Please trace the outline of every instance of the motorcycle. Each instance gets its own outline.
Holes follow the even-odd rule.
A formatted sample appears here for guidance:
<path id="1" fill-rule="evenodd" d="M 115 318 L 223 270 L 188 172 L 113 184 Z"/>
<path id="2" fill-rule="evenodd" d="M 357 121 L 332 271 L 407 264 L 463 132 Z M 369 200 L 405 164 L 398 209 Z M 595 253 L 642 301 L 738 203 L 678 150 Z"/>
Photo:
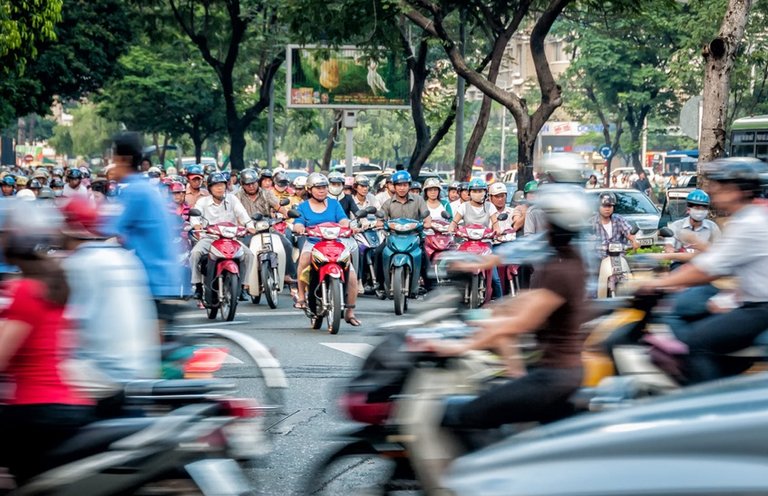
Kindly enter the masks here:
<path id="1" fill-rule="evenodd" d="M 626 252 L 630 247 L 626 246 L 622 243 L 609 243 L 606 247 L 606 257 L 604 257 L 600 264 L 598 279 L 598 298 L 611 298 L 615 296 L 620 284 L 632 278 L 632 273 L 625 256 Z M 639 227 L 632 222 L 630 233 L 634 235 L 639 231 Z"/>
<path id="2" fill-rule="evenodd" d="M 509 264 L 497 268 L 502 287 L 502 296 L 516 296 L 520 289 L 520 285 L 518 277 L 518 273 L 519 265 Z M 515 241 L 516 239 L 516 234 L 514 230 L 510 228 L 504 231 L 494 239 L 493 244 L 495 246 Z"/>
<path id="3" fill-rule="evenodd" d="M 240 267 L 245 248 L 238 242 L 236 238 L 245 236 L 248 231 L 244 228 L 231 223 L 220 223 L 205 226 L 206 234 L 215 238 L 212 244 L 207 257 L 201 257 L 200 264 L 200 270 L 203 275 L 203 305 L 206 309 L 208 318 L 214 320 L 219 312 L 223 320 L 230 321 L 234 319 L 241 287 Z M 200 216 L 200 211 L 192 209 L 189 216 Z"/>
<path id="4" fill-rule="evenodd" d="M 250 248 L 254 255 L 254 263 L 248 276 L 249 290 L 252 303 L 258 304 L 263 294 L 266 298 L 268 306 L 273 309 L 277 307 L 279 294 L 284 284 L 286 261 L 287 255 L 280 237 L 275 231 L 274 226 L 278 224 L 285 224 L 284 218 L 265 218 L 260 214 L 255 214 L 253 217 L 256 233 L 251 237 Z M 286 206 L 289 201 L 283 200 Z M 290 217 L 293 212 L 288 212 Z"/>
<path id="5" fill-rule="evenodd" d="M 389 233 L 382 255 L 382 262 L 384 269 L 384 295 L 391 297 L 394 301 L 394 310 L 396 315 L 401 315 L 407 311 L 408 305 L 408 298 L 416 298 L 418 294 L 418 287 L 422 261 L 421 234 L 423 227 L 423 222 L 411 219 L 391 219 L 384 224 L 384 229 Z"/>
<path id="6" fill-rule="evenodd" d="M 375 207 L 368 207 L 365 211 L 365 217 L 360 217 L 358 224 L 360 231 L 354 234 L 354 238 L 357 242 L 360 259 L 360 268 L 358 276 L 360 288 L 370 287 L 376 287 L 377 285 L 374 255 L 376 248 L 385 240 L 385 235 L 381 230 L 376 228 L 376 218 L 371 216 L 376 212 Z"/>
<path id="7" fill-rule="evenodd" d="M 490 241 L 495 237 L 495 230 L 481 225 L 471 224 L 460 226 L 457 230 L 457 237 L 462 238 L 464 241 L 460 243 L 457 249 L 458 251 L 473 254 L 479 256 L 491 255 L 492 251 L 492 246 Z M 486 270 L 478 270 L 473 273 L 465 285 L 463 302 L 471 309 L 478 308 L 487 301 L 490 300 L 492 275 L 490 268 Z"/>
<path id="8" fill-rule="evenodd" d="M 435 264 L 440 254 L 444 252 L 453 250 L 457 247 L 454 237 L 449 231 L 450 221 L 450 215 L 444 211 L 441 213 L 443 220 L 433 219 L 430 229 L 424 229 L 425 238 L 424 243 L 424 248 L 431 267 L 435 267 L 434 275 L 437 283 L 439 284 L 443 282 L 440 278 Z"/>
<path id="9" fill-rule="evenodd" d="M 312 248 L 307 291 L 307 305 L 304 310 L 311 323 L 312 329 L 319 329 L 326 318 L 329 333 L 338 334 L 345 302 L 345 283 L 351 258 L 350 250 L 338 239 L 350 237 L 352 230 L 347 227 L 343 227 L 336 223 L 326 222 L 306 229 L 307 238 L 321 238 Z"/>

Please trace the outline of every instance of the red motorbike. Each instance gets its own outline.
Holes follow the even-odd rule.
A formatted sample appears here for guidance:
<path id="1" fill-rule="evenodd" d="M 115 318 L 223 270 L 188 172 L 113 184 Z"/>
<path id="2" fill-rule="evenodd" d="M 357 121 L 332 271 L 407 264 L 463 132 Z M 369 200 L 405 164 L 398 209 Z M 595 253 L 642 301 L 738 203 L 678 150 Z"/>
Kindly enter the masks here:
<path id="1" fill-rule="evenodd" d="M 516 296 L 520 289 L 518 275 L 518 265 L 506 265 L 498 267 L 499 276 L 501 283 L 503 296 Z M 498 245 L 514 241 L 516 238 L 515 231 L 510 228 L 505 230 L 495 238 L 493 244 Z"/>
<path id="2" fill-rule="evenodd" d="M 203 304 L 206 309 L 208 318 L 215 319 L 219 310 L 222 319 L 230 322 L 234 319 L 241 288 L 241 268 L 245 247 L 236 240 L 248 234 L 246 229 L 231 223 L 220 223 L 206 226 L 205 231 L 207 235 L 216 238 L 212 244 L 207 257 L 202 257 L 200 261 L 200 270 L 203 275 Z"/>
<path id="3" fill-rule="evenodd" d="M 492 246 L 491 241 L 495 236 L 495 231 L 482 225 L 476 224 L 460 226 L 457 231 L 456 236 L 465 240 L 458 245 L 458 252 L 466 252 L 481 256 L 490 255 L 492 252 Z M 487 270 L 478 270 L 473 273 L 465 285 L 464 296 L 464 303 L 468 305 L 470 309 L 478 308 L 484 303 L 490 300 L 492 289 L 492 275 L 491 268 Z"/>
<path id="4" fill-rule="evenodd" d="M 325 318 L 327 321 L 329 334 L 338 334 L 345 300 L 344 284 L 348 276 L 348 270 L 350 265 L 351 253 L 347 246 L 341 242 L 338 238 L 349 238 L 352 233 L 351 229 L 335 223 L 326 222 L 307 229 L 306 233 L 309 238 L 321 238 L 311 250 L 311 262 L 309 268 L 309 279 L 307 293 L 307 305 L 304 311 L 311 322 L 313 329 L 320 329 Z"/>
<path id="5" fill-rule="evenodd" d="M 424 230 L 425 237 L 424 242 L 425 250 L 430 264 L 429 267 L 435 267 L 436 260 L 440 254 L 447 251 L 451 251 L 456 249 L 456 243 L 453 235 L 449 230 L 450 223 L 443 220 L 432 220 L 431 228 Z M 442 282 L 439 273 L 435 269 L 435 274 L 438 284 Z"/>

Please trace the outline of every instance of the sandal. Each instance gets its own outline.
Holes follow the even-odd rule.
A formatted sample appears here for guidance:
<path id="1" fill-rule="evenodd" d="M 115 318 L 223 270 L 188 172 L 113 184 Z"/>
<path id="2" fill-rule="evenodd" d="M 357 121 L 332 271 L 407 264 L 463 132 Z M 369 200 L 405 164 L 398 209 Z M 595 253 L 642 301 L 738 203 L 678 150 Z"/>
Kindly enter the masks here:
<path id="1" fill-rule="evenodd" d="M 353 315 L 351 316 L 345 316 L 344 319 L 347 323 L 354 327 L 358 327 L 362 325 L 362 322 Z M 355 305 L 346 305 L 346 310 L 351 310 L 355 308 Z"/>
<path id="2" fill-rule="evenodd" d="M 300 299 L 299 300 L 297 296 L 294 296 L 293 299 L 294 299 L 294 303 L 293 308 L 302 310 L 306 310 L 307 307 L 305 299 Z"/>

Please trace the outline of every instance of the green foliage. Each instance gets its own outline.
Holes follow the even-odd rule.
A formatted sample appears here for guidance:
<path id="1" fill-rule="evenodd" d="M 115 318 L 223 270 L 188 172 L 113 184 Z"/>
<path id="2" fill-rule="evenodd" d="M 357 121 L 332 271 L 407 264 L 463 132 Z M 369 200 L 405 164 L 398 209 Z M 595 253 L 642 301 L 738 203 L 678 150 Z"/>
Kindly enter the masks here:
<path id="1" fill-rule="evenodd" d="M 56 35 L 54 28 L 55 24 L 61 20 L 62 0 L 28 0 L 24 1 L 10 0 L 0 0 L 0 71 L 4 72 L 22 69 L 27 59 L 35 57 L 39 46 L 42 42 L 55 39 Z"/>
<path id="2" fill-rule="evenodd" d="M 99 116 L 97 106 L 92 103 L 83 103 L 72 110 L 73 121 L 71 126 L 55 126 L 50 144 L 56 148 L 58 153 L 89 157 L 102 157 L 109 146 L 111 136 L 120 130 L 120 126 Z"/>

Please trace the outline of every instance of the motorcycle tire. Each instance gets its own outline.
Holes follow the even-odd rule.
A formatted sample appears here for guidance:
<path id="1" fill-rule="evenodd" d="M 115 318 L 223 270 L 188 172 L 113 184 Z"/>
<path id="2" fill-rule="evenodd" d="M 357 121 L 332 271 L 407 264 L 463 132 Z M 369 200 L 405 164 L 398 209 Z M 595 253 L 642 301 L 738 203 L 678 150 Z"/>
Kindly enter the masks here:
<path id="1" fill-rule="evenodd" d="M 218 311 L 218 307 L 213 306 L 215 307 L 206 307 L 206 309 L 207 317 L 211 320 L 217 319 L 216 318 Z"/>
<path id="2" fill-rule="evenodd" d="M 323 324 L 323 318 L 321 317 L 313 317 L 310 322 L 312 328 L 316 330 L 321 328 Z"/>
<path id="3" fill-rule="evenodd" d="M 343 302 L 342 296 L 343 294 L 340 280 L 335 278 L 330 278 L 328 282 L 328 292 L 329 306 L 327 314 L 328 328 L 328 332 L 331 334 L 337 334 L 340 328 L 342 312 Z"/>
<path id="4" fill-rule="evenodd" d="M 396 315 L 402 315 L 407 310 L 406 305 L 405 286 L 404 288 L 405 278 L 405 269 L 402 267 L 396 267 L 393 271 L 391 281 L 393 290 L 394 310 Z"/>
<path id="5" fill-rule="evenodd" d="M 470 282 L 469 295 L 469 308 L 474 309 L 479 308 L 481 302 L 479 288 L 480 278 L 480 274 L 473 274 Z"/>
<path id="6" fill-rule="evenodd" d="M 252 304 L 259 304 L 261 299 L 261 294 L 255 296 L 253 295 L 250 296 L 250 297 Z"/>
<path id="7" fill-rule="evenodd" d="M 262 263 L 260 268 L 261 272 L 260 277 L 261 282 L 268 306 L 272 309 L 277 308 L 278 298 L 278 294 L 271 265 L 268 263 Z"/>
<path id="8" fill-rule="evenodd" d="M 234 320 L 239 297 L 241 289 L 240 284 L 240 279 L 238 275 L 229 273 L 222 274 L 223 280 L 222 284 L 223 294 L 220 298 L 221 314 L 221 318 L 226 321 L 230 321 Z"/>

